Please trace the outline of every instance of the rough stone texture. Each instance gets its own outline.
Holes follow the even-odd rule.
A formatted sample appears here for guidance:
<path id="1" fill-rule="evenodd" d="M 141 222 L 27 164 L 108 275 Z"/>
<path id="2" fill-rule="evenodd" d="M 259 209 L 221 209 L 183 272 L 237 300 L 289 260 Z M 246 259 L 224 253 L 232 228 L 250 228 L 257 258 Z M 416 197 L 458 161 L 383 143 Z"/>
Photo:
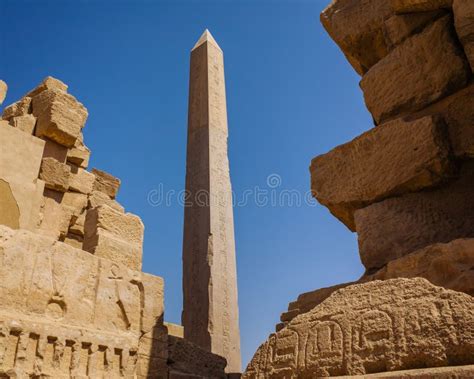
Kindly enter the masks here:
<path id="1" fill-rule="evenodd" d="M 373 204 L 366 208 L 356 211 L 355 219 L 359 242 L 359 250 L 362 262 L 368 270 L 382 267 L 390 261 L 401 257 L 423 247 L 440 242 L 448 242 L 454 239 L 470 237 L 474 237 L 474 165 L 470 162 L 462 171 L 459 179 L 439 189 L 405 195 Z"/>
<path id="2" fill-rule="evenodd" d="M 92 193 L 95 181 L 95 175 L 87 171 L 82 168 L 80 168 L 70 165 L 71 171 L 69 182 L 69 190 L 79 192 L 85 194 L 90 194 Z"/>
<path id="3" fill-rule="evenodd" d="M 468 82 L 470 70 L 462 50 L 458 47 L 450 16 L 445 16 L 424 29 L 422 33 L 413 36 L 397 47 L 388 55 L 371 68 L 363 78 L 360 84 L 363 91 L 367 107 L 372 114 L 377 124 L 422 109 L 431 103 L 464 87 Z"/>
<path id="4" fill-rule="evenodd" d="M 437 118 L 426 117 L 412 122 L 396 120 L 370 130 L 350 142 L 335 148 L 330 153 L 314 158 L 311 164 L 312 192 L 319 202 L 328 207 L 332 214 L 354 231 L 354 211 L 388 197 L 424 189 L 438 184 L 450 174 L 449 145 L 444 137 L 446 133 L 444 123 Z"/>
<path id="5" fill-rule="evenodd" d="M 49 76 L 47 76 L 40 85 L 33 90 L 29 92 L 26 96 L 31 98 L 46 90 L 55 90 L 66 93 L 68 88 L 66 84 L 59 80 L 53 77 Z"/>
<path id="6" fill-rule="evenodd" d="M 53 141 L 45 139 L 45 148 L 43 154 L 43 158 L 53 158 L 57 161 L 61 163 L 66 163 L 66 159 L 68 152 L 68 148 L 59 144 L 58 144 Z"/>
<path id="7" fill-rule="evenodd" d="M 453 0 L 390 0 L 392 8 L 396 13 L 401 13 L 424 12 L 431 11 L 443 8 L 449 8 L 452 6 Z"/>
<path id="8" fill-rule="evenodd" d="M 428 107 L 422 111 L 414 114 L 407 117 L 407 120 L 412 120 L 429 115 L 438 115 L 442 117 L 447 125 L 452 148 L 454 155 L 460 158 L 474 158 L 474 84 Z"/>
<path id="9" fill-rule="evenodd" d="M 89 163 L 90 156 L 91 152 L 78 138 L 74 147 L 69 149 L 67 156 L 67 161 L 82 168 L 87 168 Z"/>
<path id="10" fill-rule="evenodd" d="M 0 179 L 3 183 L 1 187 L 1 195 L 6 200 L 2 204 L 7 208 L 2 208 L 2 217 L 8 225 L 13 227 L 17 225 L 19 228 L 33 230 L 38 226 L 39 220 L 40 209 L 44 187 L 44 182 L 37 179 L 39 173 L 44 145 L 44 141 L 40 140 L 17 129 L 12 127 L 5 121 L 0 121 L 0 139 L 2 147 L 0 150 Z"/>
<path id="11" fill-rule="evenodd" d="M 29 114 L 26 115 L 18 116 L 11 118 L 10 123 L 13 127 L 15 127 L 24 132 L 30 134 L 34 134 L 35 124 L 36 126 L 36 119 L 33 115 Z"/>
<path id="12" fill-rule="evenodd" d="M 56 89 L 45 89 L 32 99 L 32 107 L 33 113 L 37 118 L 37 123 L 35 133 L 37 137 L 48 138 L 67 147 L 73 147 L 86 121 L 88 114 L 86 108 L 71 95 Z"/>
<path id="13" fill-rule="evenodd" d="M 359 376 L 359 375 L 347 377 L 348 376 L 340 376 L 339 379 L 360 378 L 377 378 L 394 379 L 409 378 L 432 379 L 468 379 L 474 377 L 474 365 L 467 365 L 465 366 L 458 366 L 444 367 L 398 371 L 374 374 Z"/>
<path id="14" fill-rule="evenodd" d="M 2 80 L 0 80 L 0 104 L 2 104 L 6 97 L 8 88 L 7 84 Z"/>
<path id="15" fill-rule="evenodd" d="M 170 373 L 170 378 L 182 378 L 188 375 L 193 378 L 198 377 L 217 379 L 220 378 L 224 379 L 228 377 L 224 372 L 226 365 L 226 360 L 222 357 L 213 354 L 199 347 L 184 339 L 172 336 L 169 336 L 168 343 L 168 347 L 169 353 L 168 358 Z"/>
<path id="16" fill-rule="evenodd" d="M 116 201 L 111 199 L 104 193 L 100 191 L 95 191 L 93 190 L 89 197 L 89 207 L 91 208 L 95 208 L 102 205 L 106 205 L 118 211 L 123 213 L 124 212 L 124 208 Z"/>
<path id="17" fill-rule="evenodd" d="M 0 267 L 0 295 L 2 302 L 0 313 L 0 344 L 3 357 L 0 374 L 22 378 L 31 376 L 44 377 L 98 377 L 116 378 L 133 377 L 136 368 L 141 335 L 151 332 L 152 324 L 158 323 L 163 316 L 163 279 L 131 270 L 49 238 L 23 231 L 14 231 L 0 225 L 0 256 L 3 263 Z M 166 363 L 166 348 L 162 360 Z"/>
<path id="18" fill-rule="evenodd" d="M 46 188 L 63 192 L 66 192 L 69 188 L 69 182 L 70 174 L 71 170 L 69 166 L 56 160 L 56 159 L 48 157 L 42 160 L 40 175 L 40 179 L 44 181 L 46 185 Z"/>
<path id="19" fill-rule="evenodd" d="M 471 296 L 434 286 L 423 278 L 378 281 L 347 287 L 336 292 L 313 310 L 296 318 L 285 328 L 273 335 L 260 347 L 244 373 L 243 378 L 262 378 L 287 377 L 310 378 L 343 375 L 362 375 L 380 372 L 431 367 L 472 364 L 474 360 L 474 300 Z"/>
<path id="20" fill-rule="evenodd" d="M 95 176 L 95 181 L 93 189 L 97 191 L 102 192 L 107 195 L 112 199 L 115 199 L 119 189 L 121 183 L 120 179 L 117 178 L 103 171 L 96 169 L 92 169 L 91 173 L 92 172 Z"/>
<path id="21" fill-rule="evenodd" d="M 41 234 L 51 237 L 57 240 L 67 235 L 69 226 L 73 217 L 73 213 L 70 209 L 63 206 L 60 201 L 51 197 L 47 196 L 43 198 L 43 200 L 41 217 L 42 219 L 40 227 Z"/>
<path id="22" fill-rule="evenodd" d="M 386 266 L 374 274 L 363 276 L 361 281 L 378 280 L 385 280 L 395 278 L 407 278 L 422 277 L 434 284 L 449 289 L 465 293 L 474 296 L 474 259 L 474 239 L 458 239 L 445 244 L 441 243 L 432 245 L 424 248 L 398 259 L 390 261 Z"/>
<path id="23" fill-rule="evenodd" d="M 357 72 L 361 75 L 365 74 L 369 69 L 381 59 L 389 53 L 384 34 L 384 20 L 390 17 L 392 12 L 388 1 L 376 0 L 357 1 L 353 0 L 333 0 L 331 4 L 321 13 L 321 22 L 329 34 L 342 50 L 348 60 Z"/>
<path id="24" fill-rule="evenodd" d="M 184 338 L 184 330 L 183 326 L 171 323 L 165 322 L 164 325 L 167 329 L 168 333 L 168 335 L 180 338 Z"/>
<path id="25" fill-rule="evenodd" d="M 230 373 L 237 373 L 241 371 L 240 339 L 233 213 L 231 197 L 231 188 L 227 150 L 227 141 L 228 133 L 223 53 L 207 29 L 193 49 L 191 56 L 188 131 L 186 189 L 190 195 L 191 203 L 185 207 L 183 249 L 183 286 L 184 306 L 182 320 L 186 339 L 204 349 L 224 357 L 228 363 L 226 371 Z M 199 198 L 198 194 L 208 195 L 205 199 Z"/>
<path id="26" fill-rule="evenodd" d="M 470 0 L 453 0 L 453 8 L 455 23 L 455 28 L 460 40 L 464 47 L 464 50 L 470 63 L 472 69 L 474 72 L 474 3 Z"/>
<path id="27" fill-rule="evenodd" d="M 30 113 L 31 103 L 31 98 L 29 97 L 25 97 L 20 100 L 14 103 L 7 107 L 3 110 L 2 118 L 5 120 L 9 120 L 13 118 L 14 117 L 22 116 L 26 115 Z"/>

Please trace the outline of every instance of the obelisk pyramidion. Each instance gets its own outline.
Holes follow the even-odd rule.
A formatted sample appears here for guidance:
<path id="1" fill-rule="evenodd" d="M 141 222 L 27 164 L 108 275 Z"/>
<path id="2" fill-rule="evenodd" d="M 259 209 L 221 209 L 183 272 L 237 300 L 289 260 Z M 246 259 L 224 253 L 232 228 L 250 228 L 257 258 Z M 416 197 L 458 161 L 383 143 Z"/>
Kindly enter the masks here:
<path id="1" fill-rule="evenodd" d="M 231 374 L 241 372 L 240 338 L 235 245 L 231 186 L 227 146 L 228 132 L 223 52 L 207 29 L 191 51 L 186 176 L 186 188 L 187 198 L 185 206 L 183 249 L 183 284 L 184 306 L 182 318 L 186 339 L 214 353 L 226 358 L 228 363 L 226 371 Z"/>

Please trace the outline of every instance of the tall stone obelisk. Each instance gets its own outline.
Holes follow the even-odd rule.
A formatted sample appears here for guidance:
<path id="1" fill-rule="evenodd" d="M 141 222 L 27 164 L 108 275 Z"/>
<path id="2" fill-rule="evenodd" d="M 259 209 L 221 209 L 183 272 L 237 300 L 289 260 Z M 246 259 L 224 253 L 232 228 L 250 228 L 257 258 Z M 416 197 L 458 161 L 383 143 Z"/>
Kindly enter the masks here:
<path id="1" fill-rule="evenodd" d="M 186 183 L 187 199 L 185 208 L 183 248 L 183 282 L 184 308 L 182 318 L 186 339 L 227 359 L 227 373 L 236 373 L 241 371 L 241 360 L 235 245 L 231 186 L 227 148 L 228 132 L 223 52 L 207 29 L 191 51 L 189 96 Z"/>

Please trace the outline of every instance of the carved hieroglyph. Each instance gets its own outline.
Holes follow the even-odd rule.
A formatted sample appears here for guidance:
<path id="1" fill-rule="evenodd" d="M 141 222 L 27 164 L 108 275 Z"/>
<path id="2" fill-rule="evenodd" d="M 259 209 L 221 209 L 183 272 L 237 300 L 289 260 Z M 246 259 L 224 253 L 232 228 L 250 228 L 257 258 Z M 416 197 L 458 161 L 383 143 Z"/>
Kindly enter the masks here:
<path id="1" fill-rule="evenodd" d="M 372 282 L 348 287 L 338 291 L 311 311 L 294 319 L 286 328 L 270 336 L 269 340 L 261 346 L 249 365 L 243 377 L 248 379 L 281 378 L 310 378 L 345 375 L 358 375 L 415 368 L 470 364 L 474 363 L 474 300 L 471 296 L 434 286 L 424 279 L 416 278 Z"/>
<path id="2" fill-rule="evenodd" d="M 0 375 L 16 375 L 20 378 L 34 376 L 61 378 L 132 378 L 138 370 L 137 364 L 141 365 L 140 337 L 150 335 L 163 316 L 163 280 L 106 260 L 52 239 L 23 230 L 16 231 L 0 225 Z M 159 359 L 166 365 L 166 354 Z"/>
<path id="3" fill-rule="evenodd" d="M 227 150 L 227 139 L 228 135 L 223 54 L 220 48 L 207 30 L 192 50 L 191 57 L 188 132 L 186 184 L 188 196 L 185 211 L 183 250 L 183 284 L 184 300 L 183 323 L 186 339 L 227 359 L 227 372 L 240 372 L 241 367 L 235 247 L 231 188 Z"/>

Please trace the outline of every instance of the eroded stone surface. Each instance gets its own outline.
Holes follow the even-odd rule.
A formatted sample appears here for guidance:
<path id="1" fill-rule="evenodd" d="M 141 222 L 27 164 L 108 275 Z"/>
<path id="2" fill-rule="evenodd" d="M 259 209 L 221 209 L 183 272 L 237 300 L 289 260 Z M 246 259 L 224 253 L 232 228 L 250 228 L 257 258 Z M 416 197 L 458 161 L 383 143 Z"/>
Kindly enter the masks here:
<path id="1" fill-rule="evenodd" d="M 2 80 L 0 80 L 0 104 L 2 104 L 6 97 L 8 88 L 7 84 Z"/>
<path id="2" fill-rule="evenodd" d="M 70 174 L 71 170 L 69 166 L 56 160 L 56 159 L 49 157 L 42 159 L 41 169 L 39 177 L 46 183 L 46 187 L 50 189 L 65 192 L 69 189 L 69 182 Z"/>
<path id="3" fill-rule="evenodd" d="M 33 115 L 29 114 L 13 117 L 11 118 L 10 123 L 13 127 L 15 127 L 24 132 L 32 135 L 34 132 L 35 127 L 36 123 L 36 119 Z"/>
<path id="4" fill-rule="evenodd" d="M 392 8 L 395 12 L 400 13 L 425 12 L 445 8 L 449 8 L 452 6 L 453 0 L 390 0 Z"/>
<path id="5" fill-rule="evenodd" d="M 390 261 L 401 257 L 414 251 L 429 245 L 440 242 L 448 242 L 454 239 L 474 237 L 474 164 L 468 163 L 460 173 L 460 178 L 438 189 L 410 194 L 382 201 L 356 211 L 355 220 L 359 243 L 359 250 L 362 262 L 368 270 L 382 267 Z"/>
<path id="6" fill-rule="evenodd" d="M 474 300 L 471 296 L 434 286 L 423 278 L 378 281 L 347 287 L 336 292 L 313 310 L 296 318 L 285 328 L 270 337 L 259 349 L 244 373 L 243 378 L 295 377 L 308 378 L 344 375 L 362 375 L 380 372 L 429 367 L 469 364 L 474 363 Z"/>
<path id="7" fill-rule="evenodd" d="M 474 72 L 474 3 L 470 0 L 453 0 L 453 8 L 455 23 L 456 31 L 464 48 L 466 54 L 470 63 L 472 69 Z"/>
<path id="8" fill-rule="evenodd" d="M 311 164 L 312 192 L 319 202 L 328 207 L 331 212 L 351 229 L 355 231 L 354 211 L 385 198 L 434 186 L 439 183 L 450 174 L 449 151 L 449 143 L 445 137 L 445 125 L 439 118 L 426 117 L 412 122 L 396 120 L 370 130 L 348 143 L 337 147 L 325 155 L 314 158 Z"/>
<path id="9" fill-rule="evenodd" d="M 420 110 L 445 96 L 449 95 L 462 88 L 467 84 L 471 71 L 462 51 L 459 47 L 453 29 L 451 16 L 445 16 L 424 29 L 422 33 L 413 36 L 397 47 L 388 55 L 371 68 L 363 78 L 360 84 L 364 94 L 366 105 L 378 124 L 388 120 Z"/>
<path id="10" fill-rule="evenodd" d="M 92 173 L 94 174 L 96 179 L 94 185 L 94 190 L 104 193 L 112 199 L 115 199 L 116 196 L 120 187 L 121 181 L 117 178 L 107 173 L 107 172 L 96 169 L 92 169 Z"/>

